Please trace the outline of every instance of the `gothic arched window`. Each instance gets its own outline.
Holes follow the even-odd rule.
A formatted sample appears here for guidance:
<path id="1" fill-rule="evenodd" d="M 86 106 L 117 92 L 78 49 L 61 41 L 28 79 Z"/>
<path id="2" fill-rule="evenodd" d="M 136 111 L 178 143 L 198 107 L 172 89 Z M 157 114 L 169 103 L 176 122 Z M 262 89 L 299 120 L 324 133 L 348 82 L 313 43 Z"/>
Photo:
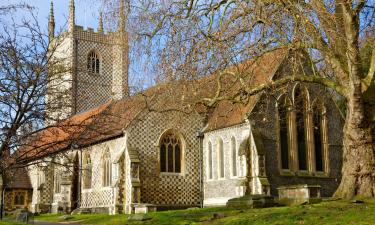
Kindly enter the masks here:
<path id="1" fill-rule="evenodd" d="M 39 187 L 45 183 L 45 173 L 44 169 L 40 169 L 39 171 L 38 169 L 38 187 Z"/>
<path id="2" fill-rule="evenodd" d="M 237 176 L 237 154 L 236 141 L 235 137 L 232 137 L 231 140 L 231 147 L 232 163 L 232 176 Z"/>
<path id="3" fill-rule="evenodd" d="M 21 191 L 17 191 L 15 192 L 14 193 L 14 205 L 19 205 L 17 206 L 23 205 L 21 206 L 25 205 L 26 193 L 27 192 Z"/>
<path id="4" fill-rule="evenodd" d="M 100 61 L 99 56 L 95 51 L 91 51 L 88 55 L 87 64 L 87 69 L 89 73 L 95 74 L 99 74 L 100 70 Z"/>
<path id="5" fill-rule="evenodd" d="M 89 154 L 87 154 L 84 159 L 83 168 L 84 169 L 83 174 L 84 175 L 83 177 L 84 181 L 83 182 L 84 186 L 82 186 L 86 189 L 87 189 L 91 188 L 92 178 L 92 166 L 91 159 Z"/>
<path id="6" fill-rule="evenodd" d="M 112 181 L 112 165 L 110 159 L 110 155 L 108 151 L 108 149 L 103 156 L 102 161 L 102 181 L 103 187 L 107 187 L 111 185 Z"/>
<path id="7" fill-rule="evenodd" d="M 289 108 L 291 104 L 289 99 L 284 93 L 279 99 L 277 103 L 279 132 L 278 137 L 279 138 L 280 164 L 281 169 L 290 169 L 289 155 L 290 147 L 289 137 L 290 135 L 290 125 L 289 123 L 290 119 Z"/>
<path id="8" fill-rule="evenodd" d="M 165 133 L 161 139 L 160 144 L 160 172 L 179 173 L 181 173 L 182 150 L 182 146 L 180 138 L 173 132 L 169 131 Z"/>
<path id="9" fill-rule="evenodd" d="M 62 176 L 61 171 L 56 170 L 58 171 L 55 172 L 55 176 L 54 189 L 55 193 L 60 193 L 61 191 L 61 182 Z"/>
<path id="10" fill-rule="evenodd" d="M 299 170 L 308 170 L 307 163 L 307 143 L 306 120 L 307 98 L 307 91 L 302 89 L 300 85 L 298 85 L 294 91 L 294 108 L 295 114 L 296 132 L 297 140 L 296 140 L 298 156 L 298 166 Z"/>
<path id="11" fill-rule="evenodd" d="M 221 178 L 224 178 L 224 154 L 223 141 L 224 140 L 220 139 L 218 141 L 218 172 L 219 176 L 217 177 Z"/>
<path id="12" fill-rule="evenodd" d="M 324 134 L 324 107 L 322 103 L 318 102 L 317 101 L 315 105 L 314 103 L 313 112 L 313 135 L 315 151 L 315 165 L 316 171 L 320 172 L 324 172 L 325 170 L 324 166 L 325 162 L 324 161 L 325 157 Z"/>
<path id="13" fill-rule="evenodd" d="M 213 153 L 212 146 L 211 142 L 208 142 L 208 154 L 207 158 L 208 172 L 208 179 L 213 179 L 213 158 L 212 160 Z"/>

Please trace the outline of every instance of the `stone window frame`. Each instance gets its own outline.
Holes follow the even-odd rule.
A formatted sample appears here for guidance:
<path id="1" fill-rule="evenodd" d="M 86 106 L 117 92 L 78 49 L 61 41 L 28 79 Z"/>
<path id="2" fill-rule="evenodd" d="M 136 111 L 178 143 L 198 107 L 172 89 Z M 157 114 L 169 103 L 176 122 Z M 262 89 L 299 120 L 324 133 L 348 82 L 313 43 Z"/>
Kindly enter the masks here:
<path id="1" fill-rule="evenodd" d="M 213 162 L 214 162 L 213 153 L 214 152 L 213 147 L 212 141 L 209 140 L 207 144 L 207 155 L 206 159 L 207 163 L 207 181 L 211 181 L 214 180 L 214 172 L 213 174 L 214 169 Z M 210 176 L 211 173 L 211 178 Z"/>
<path id="2" fill-rule="evenodd" d="M 43 186 L 45 184 L 46 180 L 45 168 L 38 168 L 37 173 L 37 186 L 38 188 Z"/>
<path id="3" fill-rule="evenodd" d="M 56 194 L 60 194 L 61 192 L 61 187 L 62 175 L 62 171 L 59 169 L 55 167 L 54 178 L 54 193 Z"/>
<path id="4" fill-rule="evenodd" d="M 111 187 L 112 183 L 112 168 L 111 155 L 109 150 L 108 148 L 103 152 L 101 160 L 101 170 L 102 174 L 101 179 L 102 188 Z"/>
<path id="5" fill-rule="evenodd" d="M 82 183 L 83 189 L 92 189 L 92 166 L 93 166 L 90 154 L 88 153 L 87 152 L 84 156 L 83 161 L 83 181 Z M 88 179 L 89 178 L 91 179 Z"/>
<path id="6" fill-rule="evenodd" d="M 27 200 L 28 196 L 27 191 L 23 190 L 13 190 L 13 201 L 12 201 L 14 206 L 25 206 L 27 204 Z M 21 194 L 20 198 L 21 197 L 23 197 L 23 203 L 21 204 L 17 204 L 21 202 L 16 201 L 21 199 L 17 199 L 17 194 Z"/>
<path id="7" fill-rule="evenodd" d="M 162 132 L 158 139 L 157 146 L 156 145 L 157 150 L 158 168 L 159 176 L 170 176 L 168 175 L 175 176 L 185 176 L 186 172 L 186 161 L 185 157 L 186 151 L 186 142 L 184 136 L 178 129 L 174 128 L 168 128 Z M 172 134 L 176 136 L 180 142 L 181 146 L 180 147 L 180 172 L 162 172 L 161 169 L 161 144 L 163 140 L 164 136 L 171 134 Z"/>
<path id="8" fill-rule="evenodd" d="M 236 139 L 235 135 L 232 135 L 229 140 L 230 150 L 230 172 L 231 178 L 238 178 L 239 176 L 239 150 L 237 142 L 237 137 Z M 234 162 L 235 164 L 236 169 L 236 173 L 234 176 Z M 234 143 L 234 147 L 233 144 L 233 142 Z M 234 142 L 233 141 L 234 139 Z"/>
<path id="9" fill-rule="evenodd" d="M 317 100 L 312 103 L 312 108 L 313 112 L 312 117 L 312 126 L 314 126 L 313 116 L 314 116 L 315 111 L 315 107 L 319 108 L 319 112 L 321 117 L 320 124 L 321 131 L 320 132 L 321 138 L 323 167 L 323 171 L 317 171 L 316 169 L 315 150 L 316 152 L 315 144 L 314 135 L 313 131 L 311 134 L 313 149 L 312 156 L 313 154 L 313 173 L 318 176 L 321 176 L 328 177 L 330 172 L 329 158 L 329 154 L 328 133 L 328 129 L 327 116 L 326 107 L 323 101 Z"/>
<path id="10" fill-rule="evenodd" d="M 311 134 L 312 130 L 312 112 L 310 104 L 310 95 L 308 90 L 306 86 L 298 82 L 294 86 L 292 90 L 292 104 L 293 102 L 291 115 L 292 119 L 291 121 L 292 127 L 292 145 L 294 157 L 294 171 L 300 175 L 311 175 L 313 171 L 313 158 L 312 151 L 313 151 L 312 146 Z M 296 92 L 298 89 L 298 87 L 301 92 L 303 100 L 303 107 L 304 133 L 305 142 L 306 160 L 306 170 L 301 170 L 299 167 L 298 141 L 297 127 L 296 118 L 297 120 L 296 109 Z"/>
<path id="11" fill-rule="evenodd" d="M 293 151 L 292 144 L 293 143 L 292 136 L 292 128 L 291 124 L 292 124 L 291 120 L 292 120 L 291 116 L 292 108 L 292 101 L 287 94 L 288 93 L 282 93 L 276 100 L 276 132 L 278 159 L 278 166 L 280 174 L 285 175 L 293 175 L 292 173 L 294 165 L 293 161 L 294 161 L 293 155 L 292 152 Z M 284 102 L 287 112 L 287 125 L 288 157 L 288 169 L 283 169 L 281 160 L 282 156 L 281 147 L 280 142 L 281 144 L 280 129 L 279 108 L 280 103 L 283 99 L 284 97 L 285 99 L 285 104 Z"/>
<path id="12" fill-rule="evenodd" d="M 287 93 L 280 94 L 276 101 L 276 124 L 278 160 L 278 165 L 280 174 L 286 176 L 291 176 L 295 175 L 304 176 L 321 176 L 325 177 L 329 176 L 329 161 L 328 126 L 326 114 L 326 108 L 323 102 L 319 101 L 322 107 L 321 120 L 321 129 L 323 153 L 323 165 L 324 171 L 316 171 L 316 165 L 315 155 L 313 119 L 314 113 L 314 106 L 315 102 L 310 102 L 310 94 L 308 88 L 300 83 L 296 83 L 292 90 L 292 99 L 291 101 Z M 295 89 L 300 88 L 303 93 L 304 91 L 304 115 L 305 125 L 304 129 L 306 142 L 306 162 L 307 170 L 299 170 L 297 134 L 296 120 L 295 97 Z M 281 162 L 280 130 L 279 113 L 279 103 L 283 98 L 286 98 L 288 103 L 288 121 L 287 119 L 288 137 L 289 163 L 289 169 L 282 169 Z"/>
<path id="13" fill-rule="evenodd" d="M 96 75 L 100 75 L 101 74 L 102 66 L 102 61 L 99 53 L 96 49 L 92 49 L 88 52 L 86 62 L 87 68 L 87 72 L 90 74 Z M 93 68 L 92 59 L 94 59 L 94 71 L 92 71 Z"/>
<path id="14" fill-rule="evenodd" d="M 225 180 L 225 153 L 224 142 L 222 137 L 218 137 L 216 142 L 217 152 L 217 174 L 218 180 Z M 222 156 L 222 159 L 220 159 L 220 156 Z M 222 175 L 221 177 L 221 173 L 222 171 Z"/>

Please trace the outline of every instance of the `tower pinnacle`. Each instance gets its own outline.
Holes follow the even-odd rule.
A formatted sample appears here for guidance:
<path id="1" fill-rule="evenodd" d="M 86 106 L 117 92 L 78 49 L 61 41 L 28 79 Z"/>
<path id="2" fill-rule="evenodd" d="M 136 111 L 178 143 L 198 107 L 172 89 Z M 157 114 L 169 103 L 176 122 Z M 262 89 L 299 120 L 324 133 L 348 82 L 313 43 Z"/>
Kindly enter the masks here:
<path id="1" fill-rule="evenodd" d="M 51 1 L 50 6 L 50 10 L 48 26 L 48 31 L 49 39 L 50 39 L 54 38 L 55 24 L 54 18 L 54 14 L 53 1 Z"/>
<path id="2" fill-rule="evenodd" d="M 99 17 L 99 22 L 98 31 L 99 33 L 103 33 L 103 16 L 101 11 Z"/>
<path id="3" fill-rule="evenodd" d="M 125 17 L 125 13 L 124 0 L 120 0 L 120 4 L 119 19 L 119 24 L 118 31 L 123 32 L 125 31 L 125 22 L 126 18 Z"/>
<path id="4" fill-rule="evenodd" d="M 69 13 L 68 24 L 69 22 L 68 27 L 68 31 L 71 33 L 73 33 L 75 25 L 75 7 L 74 0 L 70 0 L 69 5 Z"/>

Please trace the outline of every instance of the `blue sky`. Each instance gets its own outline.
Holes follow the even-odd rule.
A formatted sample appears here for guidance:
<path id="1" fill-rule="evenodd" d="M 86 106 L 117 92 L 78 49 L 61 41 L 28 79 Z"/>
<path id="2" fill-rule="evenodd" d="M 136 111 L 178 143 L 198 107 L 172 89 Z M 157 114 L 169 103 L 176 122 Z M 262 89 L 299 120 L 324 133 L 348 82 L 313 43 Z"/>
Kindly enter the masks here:
<path id="1" fill-rule="evenodd" d="M 91 27 L 95 29 L 97 28 L 100 6 L 99 1 L 95 0 L 75 0 L 76 16 L 76 24 L 86 27 Z M 25 3 L 34 7 L 35 7 L 40 25 L 43 26 L 43 24 L 47 28 L 49 10 L 50 8 L 50 0 L 2 0 L 0 5 L 4 5 L 21 3 Z M 54 6 L 56 29 L 58 30 L 65 25 L 67 20 L 68 14 L 68 10 L 69 0 L 53 0 Z M 19 18 L 23 16 L 21 14 Z"/>
<path id="2" fill-rule="evenodd" d="M 76 24 L 84 27 L 85 28 L 90 27 L 97 31 L 100 10 L 102 7 L 100 0 L 75 0 L 75 20 Z M 146 88 L 154 83 L 154 77 L 153 73 L 149 71 L 147 60 L 145 57 L 135 57 L 130 52 L 130 57 L 131 61 L 129 71 L 129 81 L 131 86 L 134 86 Z M 47 33 L 50 4 L 51 0 L 0 0 L 0 6 L 12 4 L 26 3 L 27 4 L 34 7 L 39 24 L 43 30 L 43 31 Z M 69 0 L 53 0 L 54 6 L 55 21 L 56 27 L 56 32 L 66 29 L 68 16 Z M 22 10 L 20 10 L 15 13 L 16 20 L 23 18 Z M 25 14 L 25 17 L 30 17 L 30 14 Z"/>

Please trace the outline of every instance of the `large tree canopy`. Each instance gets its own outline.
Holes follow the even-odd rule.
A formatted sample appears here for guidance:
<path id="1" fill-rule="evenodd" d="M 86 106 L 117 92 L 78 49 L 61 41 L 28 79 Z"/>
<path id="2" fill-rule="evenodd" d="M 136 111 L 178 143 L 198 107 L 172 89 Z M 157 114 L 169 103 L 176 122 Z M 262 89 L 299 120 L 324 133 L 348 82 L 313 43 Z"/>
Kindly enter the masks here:
<path id="1" fill-rule="evenodd" d="M 153 47 L 152 55 L 156 57 L 155 64 L 161 81 L 198 78 L 237 64 L 245 60 L 257 57 L 276 48 L 288 46 L 289 48 L 302 50 L 307 53 L 312 64 L 312 74 L 297 69 L 288 76 L 252 89 L 243 84 L 238 91 L 242 95 L 228 96 L 220 89 L 223 85 L 216 85 L 219 89 L 214 97 L 201 100 L 208 106 L 212 106 L 221 100 L 253 95 L 270 88 L 280 86 L 292 81 L 316 83 L 327 87 L 342 96 L 347 104 L 344 132 L 342 181 L 335 195 L 341 197 L 352 197 L 358 195 L 375 197 L 375 133 L 374 129 L 375 117 L 375 53 L 374 49 L 375 17 L 374 12 L 375 2 L 371 0 L 312 0 L 308 1 L 280 0 L 271 1 L 249 0 L 184 0 L 180 1 L 139 1 L 132 3 L 129 25 L 143 24 L 134 30 L 142 37 L 147 37 L 149 47 Z M 241 74 L 231 74 L 241 80 Z M 217 79 L 219 83 L 224 79 Z"/>

